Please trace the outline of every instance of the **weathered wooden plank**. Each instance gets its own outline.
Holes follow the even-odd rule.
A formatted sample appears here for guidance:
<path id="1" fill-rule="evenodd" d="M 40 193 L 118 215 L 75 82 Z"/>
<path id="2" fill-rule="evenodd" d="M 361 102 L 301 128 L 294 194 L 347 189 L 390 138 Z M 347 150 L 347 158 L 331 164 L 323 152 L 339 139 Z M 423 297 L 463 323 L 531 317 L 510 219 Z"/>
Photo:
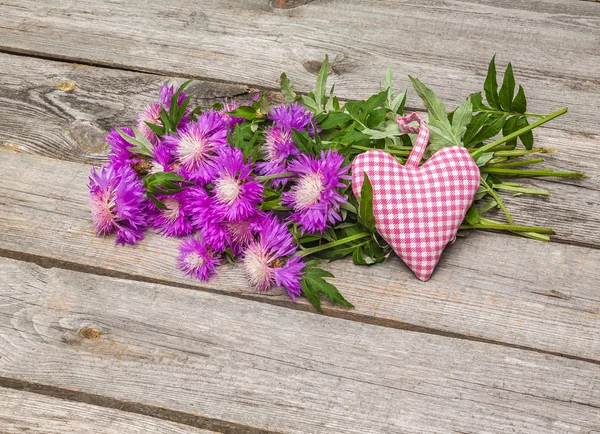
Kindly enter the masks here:
<path id="1" fill-rule="evenodd" d="M 600 94 L 597 66 L 600 62 L 600 11 L 594 2 L 543 0 L 534 2 L 453 0 L 444 2 L 429 0 L 420 2 L 344 0 L 317 1 L 292 9 L 280 9 L 277 2 L 262 0 L 191 2 L 180 0 L 162 4 L 136 0 L 118 4 L 87 0 L 75 3 L 65 0 L 48 3 L 31 0 L 4 0 L 0 17 L 0 46 L 2 50 L 168 74 L 182 74 L 274 88 L 282 71 L 287 71 L 299 90 L 306 91 L 312 88 L 320 63 L 326 53 L 330 54 L 332 71 L 340 96 L 351 99 L 362 98 L 379 89 L 386 65 L 391 65 L 397 73 L 399 86 L 408 86 L 407 74 L 420 77 L 440 94 L 443 99 L 456 106 L 471 92 L 480 90 L 489 60 L 496 53 L 501 64 L 512 60 L 517 75 L 530 94 L 530 112 L 550 112 L 568 104 L 573 110 L 566 121 L 588 132 L 600 133 L 600 122 L 597 116 Z M 409 99 L 409 106 L 422 107 L 413 92 Z"/>
<path id="2" fill-rule="evenodd" d="M 0 54 L 0 74 L 3 78 L 0 88 L 0 145 L 27 152 L 73 161 L 83 161 L 94 164 L 106 161 L 107 146 L 103 139 L 113 125 L 134 125 L 137 116 L 147 105 L 156 100 L 160 84 L 169 81 L 169 77 L 36 59 L 19 56 Z M 257 90 L 245 86 L 203 81 L 196 81 L 188 88 L 197 105 L 209 105 L 224 98 L 249 99 Z"/>
<path id="3" fill-rule="evenodd" d="M 155 97 L 159 84 L 166 79 L 161 76 L 54 62 L 11 55 L 0 54 L 0 73 L 4 78 L 0 86 L 0 145 L 16 150 L 69 160 L 96 164 L 106 160 L 106 146 L 102 141 L 112 124 L 131 124 L 139 111 Z M 586 171 L 590 179 L 580 180 L 557 179 L 552 181 L 533 180 L 535 187 L 551 189 L 553 196 L 548 200 L 538 197 L 527 200 L 520 198 L 510 206 L 518 222 L 554 227 L 558 232 L 557 240 L 600 247 L 600 234 L 596 229 L 600 223 L 600 204 L 590 198 L 600 191 L 600 135 L 584 135 L 552 128 L 541 128 L 536 134 L 539 145 L 558 149 L 560 153 L 548 156 L 548 162 L 544 167 L 560 170 Z M 205 82 L 195 82 L 189 89 L 198 104 L 210 104 L 216 99 L 237 95 L 246 99 L 255 91 L 244 86 Z"/>
<path id="4" fill-rule="evenodd" d="M 44 269 L 30 263 L 0 259 L 0 368 L 6 377 L 40 383 L 203 415 L 210 418 L 276 431 L 295 433 L 333 433 L 396 432 L 411 433 L 460 432 L 583 433 L 596 428 L 600 417 L 600 365 L 494 345 L 352 322 L 214 294 L 55 269 Z"/>
<path id="5" fill-rule="evenodd" d="M 0 387 L 0 429 L 3 434 L 32 433 L 47 434 L 62 434 L 67 432 L 81 434 L 121 434 L 125 433 L 138 434 L 158 433 L 163 434 L 210 434 L 215 432 L 196 428 L 177 423 L 169 422 L 154 418 L 86 404 L 68 401 L 38 394 L 8 389 Z"/>
<path id="6" fill-rule="evenodd" d="M 504 235 L 478 233 L 460 239 L 447 249 L 431 282 L 422 283 L 396 258 L 383 265 L 368 268 L 352 266 L 347 260 L 329 264 L 329 269 L 337 276 L 336 283 L 349 300 L 357 306 L 353 311 L 330 307 L 328 314 L 403 328 L 432 328 L 437 333 L 455 333 L 479 339 L 488 339 L 511 345 L 520 345 L 572 356 L 600 360 L 600 341 L 596 338 L 600 332 L 600 267 L 600 250 L 550 243 L 543 243 Z M 102 273 L 120 273 L 136 279 L 146 279 L 176 285 L 182 284 L 292 306 L 287 296 L 275 291 L 268 297 L 255 294 L 247 286 L 239 267 L 222 266 L 219 277 L 206 284 L 181 277 L 175 265 L 177 240 L 150 235 L 136 247 L 115 246 L 112 239 L 99 239 L 93 235 L 87 202 L 87 169 L 85 165 L 7 152 L 0 153 L 0 250 L 15 257 L 37 257 L 48 266 L 67 266 Z"/>

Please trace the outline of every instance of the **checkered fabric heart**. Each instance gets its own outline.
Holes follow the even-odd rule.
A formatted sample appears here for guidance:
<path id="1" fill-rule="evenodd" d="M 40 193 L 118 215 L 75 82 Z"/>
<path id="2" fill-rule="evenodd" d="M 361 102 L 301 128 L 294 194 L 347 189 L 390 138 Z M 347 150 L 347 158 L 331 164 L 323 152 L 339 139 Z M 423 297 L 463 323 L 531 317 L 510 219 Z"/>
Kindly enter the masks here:
<path id="1" fill-rule="evenodd" d="M 447 147 L 440 150 L 419 167 L 421 160 L 429 139 L 429 129 L 416 113 L 396 119 L 402 132 L 418 134 L 411 152 L 404 167 L 390 153 L 380 150 L 368 151 L 356 157 L 352 166 L 353 177 L 352 185 L 355 196 L 360 196 L 365 171 L 373 187 L 373 209 L 377 230 L 419 279 L 425 281 L 429 279 L 435 268 L 446 245 L 455 240 L 458 229 L 461 224 L 479 186 L 480 171 L 466 148 L 458 147 Z M 419 128 L 408 124 L 414 121 L 419 122 Z"/>

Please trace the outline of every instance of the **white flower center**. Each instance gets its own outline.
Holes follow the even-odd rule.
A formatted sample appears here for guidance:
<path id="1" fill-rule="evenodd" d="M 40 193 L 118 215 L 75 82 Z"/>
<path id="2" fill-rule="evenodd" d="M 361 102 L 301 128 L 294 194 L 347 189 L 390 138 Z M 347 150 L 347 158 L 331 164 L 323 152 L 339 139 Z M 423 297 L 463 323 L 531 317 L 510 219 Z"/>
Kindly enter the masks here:
<path id="1" fill-rule="evenodd" d="M 173 198 L 167 198 L 162 201 L 168 209 L 162 210 L 162 214 L 167 220 L 172 221 L 176 220 L 179 216 L 180 208 L 180 204 L 178 200 Z"/>
<path id="2" fill-rule="evenodd" d="M 298 185 L 295 196 L 296 207 L 299 209 L 303 209 L 315 204 L 320 200 L 324 185 L 319 174 L 314 173 L 310 173 L 301 178 L 298 182 Z"/>
<path id="3" fill-rule="evenodd" d="M 262 291 L 268 290 L 271 286 L 273 279 L 273 271 L 269 266 L 269 257 L 261 248 L 258 244 L 253 244 L 247 248 L 242 264 L 250 283 L 258 289 Z"/>
<path id="4" fill-rule="evenodd" d="M 187 255 L 186 256 L 184 260 L 187 266 L 191 268 L 198 268 L 202 267 L 205 263 L 206 262 L 204 258 L 197 253 L 196 252 L 192 252 Z"/>
<path id="5" fill-rule="evenodd" d="M 206 159 L 207 149 L 207 142 L 205 138 L 197 135 L 188 133 L 181 135 L 179 143 L 179 159 L 182 164 L 189 165 L 193 165 Z"/>
<path id="6" fill-rule="evenodd" d="M 215 186 L 216 196 L 218 200 L 230 206 L 237 200 L 240 195 L 241 191 L 240 186 L 235 178 L 229 175 L 227 175 L 216 181 Z"/>

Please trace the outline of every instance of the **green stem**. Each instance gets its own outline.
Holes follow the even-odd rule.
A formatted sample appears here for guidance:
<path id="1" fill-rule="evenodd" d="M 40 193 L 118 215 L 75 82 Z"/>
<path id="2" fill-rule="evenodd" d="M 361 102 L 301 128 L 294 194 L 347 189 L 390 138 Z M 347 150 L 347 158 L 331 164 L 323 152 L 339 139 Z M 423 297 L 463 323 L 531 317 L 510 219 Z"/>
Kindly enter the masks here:
<path id="1" fill-rule="evenodd" d="M 473 158 L 476 160 L 476 156 L 489 150 L 500 144 L 504 143 L 512 139 L 516 138 L 529 131 L 551 120 L 564 114 L 569 110 L 565 107 L 547 116 L 512 133 L 497 140 L 479 148 L 472 154 Z"/>
<path id="2" fill-rule="evenodd" d="M 303 257 L 334 247 L 341 245 L 364 238 L 369 237 L 372 235 L 371 233 L 363 232 L 341 239 L 325 244 L 302 250 L 298 252 L 293 256 L 299 256 Z"/>
<path id="3" fill-rule="evenodd" d="M 491 109 L 493 110 L 482 109 L 484 110 L 479 110 L 477 111 L 488 113 L 493 113 L 511 115 L 529 117 L 543 118 L 549 115 L 545 114 L 525 113 L 508 112 L 499 110 L 497 110 Z"/>
<path id="4" fill-rule="evenodd" d="M 488 192 L 497 203 L 498 205 L 502 210 L 505 214 L 508 221 L 511 225 L 514 223 L 512 217 L 509 212 L 506 208 L 503 202 L 490 185 L 482 178 L 481 177 L 481 182 Z"/>
<path id="5" fill-rule="evenodd" d="M 502 184 L 494 184 L 492 188 L 509 191 L 516 193 L 527 194 L 537 195 L 550 196 L 550 192 L 548 190 L 540 189 L 534 189 L 517 186 L 506 185 Z"/>
<path id="6" fill-rule="evenodd" d="M 494 151 L 494 157 L 517 157 L 535 154 L 546 153 L 556 153 L 555 149 L 551 148 L 534 148 L 530 150 L 519 149 L 500 151 Z"/>
<path id="7" fill-rule="evenodd" d="M 488 173 L 497 175 L 501 176 L 516 177 L 520 176 L 533 177 L 551 176 L 556 177 L 585 178 L 587 177 L 584 173 L 578 172 L 559 172 L 551 170 L 528 170 L 510 169 L 491 167 L 483 167 L 480 169 L 481 173 Z"/>
<path id="8" fill-rule="evenodd" d="M 529 159 L 525 160 L 502 163 L 493 164 L 493 166 L 486 166 L 492 168 L 507 168 L 526 165 L 541 163 L 545 161 L 543 158 L 536 158 L 532 159 Z"/>
<path id="9" fill-rule="evenodd" d="M 262 182 L 277 179 L 291 177 L 297 175 L 293 172 L 287 172 L 283 173 L 269 175 L 257 176 L 254 178 L 260 182 Z"/>
<path id="10" fill-rule="evenodd" d="M 385 149 L 385 151 L 393 155 L 406 156 L 410 155 L 410 151 L 399 150 L 389 149 Z M 355 145 L 351 145 L 352 148 L 364 151 L 368 151 L 378 149 L 376 148 L 372 148 L 363 146 Z"/>
<path id="11" fill-rule="evenodd" d="M 514 232 L 529 232 L 533 233 L 554 235 L 555 233 L 553 229 L 549 228 L 530 226 L 524 226 L 508 224 L 496 223 L 480 223 L 473 225 L 461 225 L 459 229 L 487 229 L 504 230 Z"/>

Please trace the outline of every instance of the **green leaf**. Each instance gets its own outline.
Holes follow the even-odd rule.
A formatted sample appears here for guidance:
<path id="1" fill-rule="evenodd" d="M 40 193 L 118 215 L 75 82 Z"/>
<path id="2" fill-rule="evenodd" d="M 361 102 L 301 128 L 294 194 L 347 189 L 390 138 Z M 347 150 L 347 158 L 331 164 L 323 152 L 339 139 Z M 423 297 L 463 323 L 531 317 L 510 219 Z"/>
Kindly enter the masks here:
<path id="1" fill-rule="evenodd" d="M 404 108 L 406 101 L 406 91 L 401 92 L 403 93 L 398 94 L 390 104 L 390 108 L 392 112 L 399 115 L 403 114 Z"/>
<path id="2" fill-rule="evenodd" d="M 368 135 L 373 140 L 375 140 L 394 137 L 402 135 L 396 121 L 387 124 L 383 130 L 376 130 L 367 128 L 362 131 L 362 133 Z"/>
<path id="3" fill-rule="evenodd" d="M 253 120 L 257 118 L 257 114 L 256 110 L 252 107 L 248 106 L 241 106 L 232 111 L 228 112 L 229 115 L 233 117 L 242 118 L 248 120 Z"/>
<path id="4" fill-rule="evenodd" d="M 280 77 L 280 87 L 281 91 L 285 98 L 286 102 L 291 102 L 296 101 L 297 95 L 294 90 L 293 86 L 285 73 L 282 73 Z"/>
<path id="5" fill-rule="evenodd" d="M 146 195 L 156 207 L 157 208 L 163 210 L 164 210 L 168 209 L 166 205 L 157 198 L 153 194 L 146 192 Z"/>
<path id="6" fill-rule="evenodd" d="M 500 104 L 498 94 L 498 86 L 496 76 L 495 59 L 495 55 L 490 62 L 487 75 L 484 84 L 484 89 L 487 101 L 490 106 L 497 109 L 500 109 Z"/>
<path id="7" fill-rule="evenodd" d="M 165 128 L 161 126 L 145 121 L 145 123 L 153 132 L 159 136 L 161 136 L 165 134 Z"/>
<path id="8" fill-rule="evenodd" d="M 511 112 L 512 110 L 512 102 L 514 95 L 515 85 L 515 81 L 511 63 L 510 62 L 507 66 L 504 76 L 502 85 L 499 94 L 499 98 L 500 104 L 506 111 Z"/>
<path id="9" fill-rule="evenodd" d="M 315 101 L 317 104 L 318 108 L 322 110 L 324 106 L 323 101 L 325 97 L 329 67 L 328 58 L 327 54 L 324 61 L 321 66 L 320 70 L 317 76 L 316 86 L 315 91 Z"/>
<path id="10" fill-rule="evenodd" d="M 525 113 L 527 108 L 527 104 L 525 94 L 522 86 L 520 84 L 519 86 L 519 90 L 512 103 L 512 110 L 517 113 Z"/>
<path id="11" fill-rule="evenodd" d="M 494 115 L 489 116 L 486 122 L 478 133 L 470 141 L 474 143 L 478 143 L 493 137 L 498 134 L 504 125 L 507 115 Z"/>
<path id="12" fill-rule="evenodd" d="M 370 181 L 366 172 L 364 172 L 363 184 L 361 189 L 361 193 L 359 206 L 358 211 L 358 220 L 360 224 L 361 224 L 371 232 L 373 232 L 375 228 L 375 220 L 373 212 L 373 206 L 372 202 L 373 198 L 373 194 L 372 185 Z"/>
<path id="13" fill-rule="evenodd" d="M 383 105 L 386 100 L 387 96 L 387 91 L 383 91 L 379 93 L 374 95 L 373 95 L 364 102 L 361 106 L 361 113 L 359 117 L 364 122 L 368 116 L 376 109 L 382 105 Z"/>
<path id="14" fill-rule="evenodd" d="M 134 132 L 134 136 L 131 136 L 122 131 L 121 129 L 117 128 L 117 131 L 121 137 L 129 143 L 134 145 L 130 152 L 148 156 L 153 157 L 153 145 L 146 138 L 136 127 L 131 127 L 132 131 Z"/>
<path id="15" fill-rule="evenodd" d="M 519 116 L 512 116 L 507 119 L 502 129 L 503 136 L 507 136 L 520 128 L 518 126 Z M 506 146 L 516 147 L 517 140 L 516 138 L 506 142 Z"/>
<path id="16" fill-rule="evenodd" d="M 301 95 L 300 98 L 301 103 L 309 110 L 314 113 L 318 114 L 322 112 L 321 106 L 317 104 L 317 102 L 309 96 L 303 95 Z"/>
<path id="17" fill-rule="evenodd" d="M 480 220 L 480 216 L 478 211 L 474 204 L 472 204 L 468 210 L 466 214 L 465 219 L 468 223 L 472 225 L 477 224 Z"/>
<path id="18" fill-rule="evenodd" d="M 157 173 L 150 174 L 143 178 L 143 185 L 148 193 L 155 194 L 171 195 L 183 190 L 183 187 L 175 182 L 183 182 L 185 179 L 173 172 L 159 172 Z"/>
<path id="19" fill-rule="evenodd" d="M 467 127 L 465 134 L 463 138 L 463 142 L 466 147 L 470 147 L 478 142 L 473 142 L 473 139 L 483 126 L 489 118 L 489 113 L 481 112 L 472 117 L 471 121 Z"/>
<path id="20" fill-rule="evenodd" d="M 452 131 L 457 138 L 461 140 L 466 132 L 468 123 L 469 124 L 472 119 L 473 111 L 473 106 L 469 97 L 463 104 L 456 109 L 452 118 Z"/>
<path id="21" fill-rule="evenodd" d="M 493 157 L 494 156 L 493 152 L 485 152 L 480 155 L 479 156 L 476 161 L 476 166 L 481 167 L 488 163 Z"/>
<path id="22" fill-rule="evenodd" d="M 335 111 L 329 113 L 325 119 L 325 120 L 319 123 L 320 127 L 324 130 L 337 127 L 350 120 L 352 118 L 348 114 L 341 112 Z"/>
<path id="23" fill-rule="evenodd" d="M 421 81 L 410 76 L 409 77 L 415 90 L 423 102 L 428 111 L 429 117 L 429 121 L 436 120 L 443 122 L 444 120 L 449 124 L 447 117 L 448 115 L 445 107 L 442 101 L 437 97 L 433 91 L 425 86 Z"/>
<path id="24" fill-rule="evenodd" d="M 533 148 L 534 140 L 533 134 L 531 130 L 528 131 L 519 136 L 519 138 L 525 147 L 525 148 L 529 150 Z M 525 127 L 529 125 L 528 121 L 525 117 L 521 117 L 516 127 L 516 130 L 518 130 Z"/>
<path id="25" fill-rule="evenodd" d="M 472 94 L 467 98 L 471 101 L 473 108 L 473 112 L 477 112 L 481 110 L 489 109 L 483 102 L 483 97 L 481 92 L 477 92 Z"/>
<path id="26" fill-rule="evenodd" d="M 332 274 L 319 268 L 305 268 L 305 273 L 302 277 L 301 282 L 302 292 L 307 298 L 319 311 L 323 311 L 321 304 L 319 295 L 323 295 L 333 302 L 342 306 L 353 308 L 354 306 L 345 299 L 334 285 L 323 279 L 326 277 L 334 277 Z"/>

